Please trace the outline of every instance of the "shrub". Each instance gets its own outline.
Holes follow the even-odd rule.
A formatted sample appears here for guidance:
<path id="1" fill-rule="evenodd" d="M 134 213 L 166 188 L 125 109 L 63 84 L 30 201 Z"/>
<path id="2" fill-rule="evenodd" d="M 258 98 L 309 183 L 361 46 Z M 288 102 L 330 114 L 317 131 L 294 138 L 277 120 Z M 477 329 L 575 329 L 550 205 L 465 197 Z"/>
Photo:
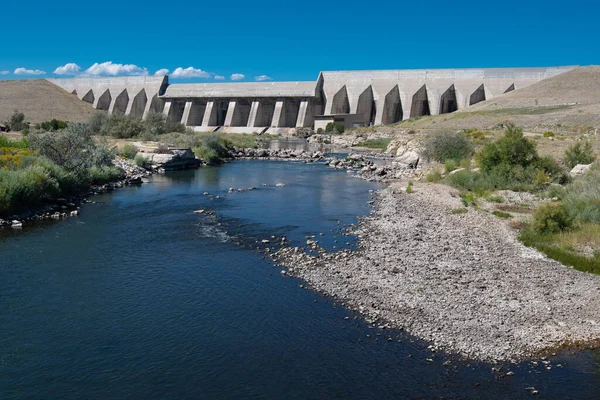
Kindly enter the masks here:
<path id="1" fill-rule="evenodd" d="M 325 130 L 327 132 L 333 132 L 335 125 L 333 122 L 328 122 L 330 123 L 327 123 Z"/>
<path id="2" fill-rule="evenodd" d="M 495 210 L 491 212 L 493 213 L 492 214 L 500 218 L 507 219 L 512 218 L 512 215 L 506 212 Z"/>
<path id="3" fill-rule="evenodd" d="M 488 173 L 500 166 L 518 166 L 526 168 L 534 163 L 538 158 L 535 145 L 524 137 L 521 129 L 511 124 L 509 124 L 503 137 L 495 142 L 486 144 L 483 148 L 477 155 L 477 160 L 482 171 Z"/>
<path id="4" fill-rule="evenodd" d="M 440 182 L 442 179 L 441 173 L 438 171 L 433 171 L 425 176 L 425 180 L 426 182 L 435 183 Z"/>
<path id="5" fill-rule="evenodd" d="M 45 197 L 60 194 L 60 189 L 55 179 L 50 176 L 49 172 L 42 167 L 38 166 L 31 166 L 17 170 L 8 170 L 0 169 L 0 212 L 6 212 L 16 208 L 35 204 Z"/>
<path id="6" fill-rule="evenodd" d="M 432 134 L 427 136 L 424 143 L 424 149 L 423 153 L 426 158 L 442 163 L 446 162 L 446 160 L 455 160 L 457 164 L 462 159 L 470 158 L 473 153 L 473 146 L 470 140 L 461 134 L 455 133 L 447 133 L 439 134 Z"/>
<path id="7" fill-rule="evenodd" d="M 119 168 L 115 166 L 102 166 L 100 167 L 94 166 L 89 169 L 89 177 L 90 183 L 99 185 L 102 184 L 120 179 L 124 177 L 124 171 Z"/>
<path id="8" fill-rule="evenodd" d="M 16 109 L 13 114 L 11 116 L 8 122 L 8 125 L 11 131 L 21 131 L 29 128 L 29 124 L 25 121 L 25 117 L 24 113 L 20 112 Z"/>
<path id="9" fill-rule="evenodd" d="M 534 231 L 540 234 L 550 234 L 559 232 L 569 228 L 572 224 L 572 220 L 568 215 L 563 205 L 556 203 L 550 203 L 540 206 L 535 212 L 531 226 Z"/>
<path id="10" fill-rule="evenodd" d="M 14 140 L 12 140 L 2 135 L 0 135 L 0 147 L 20 148 L 25 149 L 29 147 L 29 143 L 27 139 L 25 138 L 22 139 L 18 141 Z"/>
<path id="11" fill-rule="evenodd" d="M 134 157 L 134 161 L 136 165 L 142 168 L 146 168 L 146 169 L 150 168 L 151 163 L 150 162 L 148 159 L 140 154 L 138 154 Z"/>
<path id="12" fill-rule="evenodd" d="M 588 141 L 582 142 L 578 142 L 572 146 L 568 148 L 565 154 L 565 162 L 568 167 L 571 168 L 575 167 L 578 164 L 589 164 L 594 162 L 594 152 L 592 144 Z"/>
<path id="13" fill-rule="evenodd" d="M 596 164 L 587 174 L 576 180 L 571 184 L 567 186 L 563 195 L 563 204 L 569 215 L 573 219 L 578 222 L 587 222 L 600 223 L 600 165 Z"/>
<path id="14" fill-rule="evenodd" d="M 229 158 L 229 150 L 227 146 L 227 142 L 217 134 L 205 134 L 201 136 L 202 140 L 202 145 L 194 150 L 198 157 L 208 164 L 220 163 Z"/>
<path id="15" fill-rule="evenodd" d="M 334 129 L 335 133 L 340 134 L 344 133 L 345 129 L 344 125 L 340 123 L 337 124 L 336 123 Z"/>
<path id="16" fill-rule="evenodd" d="M 141 119 L 124 115 L 112 114 L 105 119 L 101 127 L 100 134 L 122 139 L 127 139 L 138 136 L 142 133 L 144 128 Z"/>
<path id="17" fill-rule="evenodd" d="M 114 156 L 110 150 L 106 147 L 96 145 L 89 134 L 89 130 L 85 126 L 78 124 L 69 124 L 66 130 L 57 132 L 32 134 L 29 139 L 31 148 L 37 151 L 42 155 L 46 157 L 56 164 L 82 178 L 86 176 L 89 168 L 94 167 L 102 167 L 110 164 Z"/>
<path id="18" fill-rule="evenodd" d="M 138 153 L 138 149 L 135 145 L 128 143 L 127 143 L 119 150 L 119 154 L 123 157 L 129 159 L 134 159 L 137 153 Z"/>
<path id="19" fill-rule="evenodd" d="M 455 170 L 457 167 L 458 162 L 456 160 L 452 159 L 449 159 L 444 162 L 444 169 L 446 173 L 450 173 L 450 172 Z"/>
<path id="20" fill-rule="evenodd" d="M 322 128 L 318 128 L 317 130 L 317 134 L 322 134 L 323 133 L 323 129 Z"/>
<path id="21" fill-rule="evenodd" d="M 41 129 L 45 131 L 55 131 L 67 128 L 68 122 L 60 120 L 55 119 L 51 119 L 53 120 L 43 122 L 39 125 L 39 129 Z"/>
<path id="22" fill-rule="evenodd" d="M 555 136 L 553 132 L 549 131 L 547 131 L 543 133 L 543 136 L 546 138 L 550 138 Z"/>
<path id="23" fill-rule="evenodd" d="M 87 125 L 90 135 L 101 135 L 103 127 L 106 122 L 108 118 L 107 114 L 103 112 L 98 112 L 93 114 L 88 121 Z"/>

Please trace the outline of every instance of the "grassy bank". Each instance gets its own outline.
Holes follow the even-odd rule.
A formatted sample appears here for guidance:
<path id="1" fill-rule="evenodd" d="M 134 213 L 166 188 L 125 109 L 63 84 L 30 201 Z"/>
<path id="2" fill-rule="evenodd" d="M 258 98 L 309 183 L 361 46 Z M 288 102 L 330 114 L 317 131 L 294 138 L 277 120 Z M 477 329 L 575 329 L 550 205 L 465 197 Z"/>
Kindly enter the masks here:
<path id="1" fill-rule="evenodd" d="M 106 145 L 95 143 L 87 125 L 66 123 L 55 130 L 56 124 L 44 124 L 50 131 L 40 129 L 29 134 L 21 140 L 12 140 L 0 134 L 0 215 L 5 216 L 58 197 L 73 195 L 93 184 L 101 184 L 118 179 L 123 176 L 123 171 L 112 165 L 114 154 Z"/>

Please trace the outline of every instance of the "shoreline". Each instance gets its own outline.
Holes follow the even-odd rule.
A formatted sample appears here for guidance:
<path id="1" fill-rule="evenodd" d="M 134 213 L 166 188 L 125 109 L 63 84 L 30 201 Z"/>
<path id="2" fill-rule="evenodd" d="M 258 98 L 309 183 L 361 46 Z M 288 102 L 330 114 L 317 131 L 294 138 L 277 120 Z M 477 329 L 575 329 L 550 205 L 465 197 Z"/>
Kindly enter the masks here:
<path id="1" fill-rule="evenodd" d="M 310 255 L 301 247 L 286 247 L 271 254 L 272 258 L 292 275 L 304 280 L 314 289 L 346 303 L 350 310 L 360 312 L 368 322 L 380 321 L 431 343 L 433 349 L 443 350 L 468 359 L 489 362 L 517 362 L 564 348 L 596 347 L 600 342 L 600 276 L 580 272 L 547 258 L 535 250 L 524 246 L 504 221 L 490 214 L 470 208 L 467 214 L 450 214 L 449 210 L 462 207 L 457 189 L 437 184 L 417 184 L 409 195 L 401 183 L 395 182 L 378 192 L 375 208 L 370 215 L 361 219 L 355 232 L 359 239 L 357 250 L 329 253 L 313 244 L 307 244 L 320 255 Z"/>

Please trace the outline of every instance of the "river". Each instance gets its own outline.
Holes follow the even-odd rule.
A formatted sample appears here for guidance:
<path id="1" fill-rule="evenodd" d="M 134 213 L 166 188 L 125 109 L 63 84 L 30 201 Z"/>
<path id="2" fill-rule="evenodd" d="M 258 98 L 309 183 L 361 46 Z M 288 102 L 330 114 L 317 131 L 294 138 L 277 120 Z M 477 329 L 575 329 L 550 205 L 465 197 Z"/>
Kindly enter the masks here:
<path id="1" fill-rule="evenodd" d="M 274 238 L 284 236 L 294 245 L 303 245 L 309 235 L 329 249 L 353 246 L 353 237 L 340 235 L 340 228 L 369 213 L 370 191 L 380 186 L 349 177 L 345 171 L 330 169 L 321 164 L 263 161 L 239 161 L 224 165 L 157 175 L 147 184 L 92 197 L 93 203 L 83 205 L 79 217 L 43 224 L 20 231 L 0 230 L 0 399 L 266 399 L 531 398 L 531 386 L 540 392 L 539 398 L 595 398 L 600 391 L 598 352 L 570 351 L 552 358 L 552 371 L 540 364 L 493 365 L 460 361 L 450 355 L 430 352 L 426 344 L 402 332 L 379 329 L 330 299 L 303 287 L 303 282 L 285 275 L 256 249 L 264 238 L 276 247 Z M 193 213 L 199 209 L 214 211 L 214 215 Z M 509 369 L 514 375 L 502 376 Z"/>

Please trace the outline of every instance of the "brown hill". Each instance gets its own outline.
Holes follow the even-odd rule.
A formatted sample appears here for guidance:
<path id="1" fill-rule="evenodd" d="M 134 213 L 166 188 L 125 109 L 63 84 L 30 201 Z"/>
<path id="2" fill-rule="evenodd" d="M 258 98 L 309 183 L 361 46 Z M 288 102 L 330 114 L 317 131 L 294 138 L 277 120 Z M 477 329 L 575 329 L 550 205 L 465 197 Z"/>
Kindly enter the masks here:
<path id="1" fill-rule="evenodd" d="M 24 113 L 28 122 L 37 123 L 49 120 L 54 118 L 74 122 L 85 122 L 96 112 L 91 105 L 78 99 L 75 95 L 70 94 L 52 83 L 44 79 L 36 79 L 32 80 L 20 80 L 0 81 L 0 121 L 7 121 L 16 109 Z"/>
<path id="2" fill-rule="evenodd" d="M 420 129 L 463 129 L 467 128 L 492 129 L 499 124 L 510 121 L 528 130 L 535 131 L 551 130 L 555 132 L 588 132 L 600 127 L 600 67 L 596 66 L 577 67 L 570 71 L 466 108 L 459 112 L 405 121 L 397 125 L 401 128 Z"/>

